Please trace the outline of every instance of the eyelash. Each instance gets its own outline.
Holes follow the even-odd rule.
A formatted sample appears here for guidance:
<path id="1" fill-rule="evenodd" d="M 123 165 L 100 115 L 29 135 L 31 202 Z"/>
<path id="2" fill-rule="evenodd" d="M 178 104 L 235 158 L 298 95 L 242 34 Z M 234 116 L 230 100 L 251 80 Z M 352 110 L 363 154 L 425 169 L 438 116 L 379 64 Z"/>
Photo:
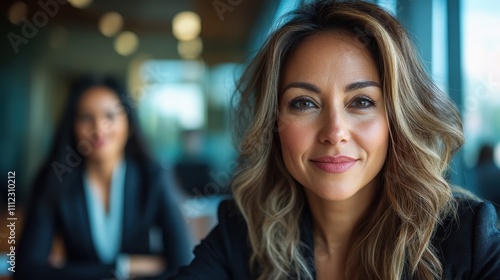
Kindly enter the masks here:
<path id="1" fill-rule="evenodd" d="M 371 98 L 367 96 L 363 95 L 359 96 L 357 96 L 353 98 L 349 104 L 351 108 L 352 107 L 362 109 L 362 110 L 369 109 L 376 106 L 377 104 L 377 102 Z M 361 101 L 365 101 L 369 103 L 367 106 L 361 107 L 355 107 L 351 105 L 356 102 L 360 102 Z"/>
<path id="2" fill-rule="evenodd" d="M 317 106 L 314 101 L 309 98 L 303 97 L 297 97 L 289 102 L 289 107 L 293 110 L 300 112 L 307 110 L 310 108 L 317 107 Z M 312 105 L 311 106 L 305 107 L 299 107 L 297 104 L 301 102 L 308 102 Z"/>
<path id="3" fill-rule="evenodd" d="M 317 107 L 316 103 L 311 99 L 306 97 L 297 97 L 289 102 L 289 107 L 293 110 L 300 112 L 305 111 L 311 108 Z M 359 96 L 357 96 L 350 100 L 349 105 L 348 107 L 355 108 L 362 110 L 370 109 L 371 108 L 376 106 L 377 102 L 371 98 L 367 96 L 363 95 Z M 357 102 L 367 102 L 369 103 L 365 106 L 359 107 L 357 106 L 353 106 L 353 104 Z M 301 102 L 306 102 L 310 103 L 310 106 L 304 107 L 300 107 L 297 105 Z"/>
<path id="4" fill-rule="evenodd" d="M 77 115 L 77 119 L 82 122 L 90 122 L 94 120 L 94 116 L 90 114 L 82 114 L 78 116 Z M 116 112 L 108 112 L 105 114 L 105 118 L 112 121 L 113 120 L 117 117 L 120 112 L 120 111 Z"/>

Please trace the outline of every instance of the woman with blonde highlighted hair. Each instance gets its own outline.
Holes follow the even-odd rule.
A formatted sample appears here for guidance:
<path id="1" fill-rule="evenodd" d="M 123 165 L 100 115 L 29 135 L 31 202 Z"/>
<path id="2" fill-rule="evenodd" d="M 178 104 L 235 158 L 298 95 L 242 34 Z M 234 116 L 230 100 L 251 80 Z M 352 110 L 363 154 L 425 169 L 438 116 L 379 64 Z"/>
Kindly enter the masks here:
<path id="1" fill-rule="evenodd" d="M 240 80 L 237 113 L 240 142 L 240 165 L 232 184 L 234 200 L 223 202 L 219 209 L 219 224 L 195 250 L 196 257 L 190 265 L 181 269 L 175 279 L 498 279 L 500 272 L 500 232 L 496 226 L 496 216 L 491 205 L 452 188 L 445 178 L 449 162 L 464 141 L 461 121 L 456 107 L 433 83 L 424 70 L 405 29 L 394 17 L 374 4 L 362 1 L 314 1 L 289 14 L 284 23 L 271 34 Z"/>

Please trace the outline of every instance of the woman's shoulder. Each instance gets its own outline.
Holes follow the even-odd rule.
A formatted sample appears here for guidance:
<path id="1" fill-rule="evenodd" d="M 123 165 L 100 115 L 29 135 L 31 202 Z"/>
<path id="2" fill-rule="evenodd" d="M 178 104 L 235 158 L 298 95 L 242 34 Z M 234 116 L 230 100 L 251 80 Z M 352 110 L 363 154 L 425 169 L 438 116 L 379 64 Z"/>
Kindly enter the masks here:
<path id="1" fill-rule="evenodd" d="M 457 222 L 465 226 L 464 224 L 473 226 L 479 223 L 484 222 L 491 222 L 494 226 L 497 222 L 497 216 L 495 210 L 493 206 L 490 202 L 484 200 L 470 192 L 465 190 L 458 190 L 453 193 L 454 210 L 448 220 L 450 222 Z"/>
<path id="2" fill-rule="evenodd" d="M 432 241 L 442 261 L 445 274 L 445 279 L 494 279 L 492 278 L 487 278 L 500 275 L 500 231 L 497 226 L 497 217 L 493 206 L 488 202 L 482 200 L 467 192 L 460 191 L 455 193 L 453 198 L 454 206 L 452 213 L 438 226 Z"/>
<path id="3" fill-rule="evenodd" d="M 157 162 L 152 160 L 139 160 L 135 158 L 131 157 L 127 157 L 125 163 L 126 161 L 126 177 L 127 181 L 134 181 L 140 183 L 141 187 L 144 191 L 148 189 L 152 189 L 168 187 L 172 184 L 171 171 L 168 167 L 163 166 Z"/>
<path id="4" fill-rule="evenodd" d="M 230 259 L 234 259 L 236 255 L 241 254 L 246 259 L 249 247 L 248 238 L 248 231 L 246 222 L 234 199 L 226 199 L 219 204 L 218 211 L 218 224 L 215 231 L 218 231 L 219 235 L 223 241 L 226 255 Z"/>
<path id="5" fill-rule="evenodd" d="M 218 209 L 218 224 L 223 227 L 227 230 L 233 233 L 239 232 L 243 234 L 247 234 L 247 228 L 245 220 L 234 199 L 229 198 L 220 202 Z"/>
<path id="6" fill-rule="evenodd" d="M 461 190 L 453 194 L 451 210 L 438 228 L 438 232 L 440 231 L 448 234 L 454 230 L 459 230 L 455 232 L 462 236 L 470 236 L 488 230 L 498 231 L 497 224 L 497 216 L 494 208 L 492 204 L 483 200 L 469 192 Z"/>
<path id="7" fill-rule="evenodd" d="M 160 174 L 164 168 L 157 162 L 149 159 L 139 159 L 135 157 L 129 156 L 128 155 L 125 159 L 127 169 L 133 169 L 140 173 L 144 173 L 141 175 L 151 175 Z"/>
<path id="8" fill-rule="evenodd" d="M 77 166 L 67 170 L 69 171 L 53 168 L 44 168 L 42 172 L 44 173 L 37 176 L 32 184 L 30 192 L 31 198 L 30 203 L 43 199 L 47 200 L 48 199 L 52 201 L 51 203 L 55 203 L 54 200 L 60 200 L 65 201 L 78 194 L 83 183 L 83 167 L 80 165 Z"/>
<path id="9" fill-rule="evenodd" d="M 195 257 L 189 266 L 181 268 L 178 274 L 171 279 L 248 279 L 252 278 L 248 267 L 249 253 L 249 247 L 246 223 L 234 200 L 230 199 L 220 202 L 218 209 L 218 223 L 215 227 L 209 234 L 194 250 Z"/>

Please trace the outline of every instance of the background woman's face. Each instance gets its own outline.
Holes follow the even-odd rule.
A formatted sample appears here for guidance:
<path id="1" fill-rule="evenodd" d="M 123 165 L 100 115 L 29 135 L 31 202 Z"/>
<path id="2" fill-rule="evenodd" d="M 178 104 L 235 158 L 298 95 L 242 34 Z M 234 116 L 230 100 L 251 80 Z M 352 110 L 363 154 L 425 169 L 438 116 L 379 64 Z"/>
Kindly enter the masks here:
<path id="1" fill-rule="evenodd" d="M 85 155 L 90 159 L 102 160 L 105 159 L 115 159 L 123 155 L 125 146 L 129 135 L 128 120 L 126 113 L 120 102 L 117 94 L 112 90 L 103 86 L 91 88 L 84 92 L 78 104 L 76 115 L 75 130 L 77 145 L 79 152 Z"/>
<path id="2" fill-rule="evenodd" d="M 307 194 L 331 201 L 339 201 L 346 200 L 360 193 L 372 193 L 378 184 L 376 178 L 385 161 L 388 145 L 388 129 L 379 74 L 376 66 L 368 50 L 359 42 L 349 36 L 337 33 L 320 33 L 305 39 L 291 55 L 286 63 L 281 80 L 278 127 L 284 163 L 293 177 L 304 186 Z"/>

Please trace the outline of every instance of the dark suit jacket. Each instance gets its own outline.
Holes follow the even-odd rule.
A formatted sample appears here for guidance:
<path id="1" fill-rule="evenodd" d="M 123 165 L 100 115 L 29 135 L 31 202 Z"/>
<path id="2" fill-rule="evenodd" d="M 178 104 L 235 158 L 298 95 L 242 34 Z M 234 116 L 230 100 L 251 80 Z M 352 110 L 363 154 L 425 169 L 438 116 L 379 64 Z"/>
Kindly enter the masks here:
<path id="1" fill-rule="evenodd" d="M 66 280 L 81 279 L 110 279 L 114 278 L 115 263 L 104 264 L 100 262 L 92 240 L 87 207 L 84 193 L 82 176 L 83 171 L 81 167 L 64 176 L 62 183 L 53 183 L 44 190 L 41 197 L 35 198 L 29 206 L 26 223 L 21 238 L 17 257 L 15 279 L 62 279 Z M 191 259 L 190 237 L 186 229 L 186 224 L 183 220 L 176 201 L 170 188 L 175 187 L 168 182 L 165 170 L 152 164 L 144 166 L 127 159 L 125 180 L 122 239 L 120 253 L 131 254 L 162 254 L 166 260 L 168 270 L 163 275 L 163 279 L 182 265 L 186 265 Z M 61 269 L 57 269 L 50 266 L 47 261 L 51 250 L 53 238 L 57 233 L 62 237 L 66 253 L 66 265 Z M 163 246 L 160 252 L 156 253 L 151 251 L 150 242 L 150 232 L 151 228 L 161 229 Z"/>
<path id="2" fill-rule="evenodd" d="M 444 279 L 477 279 L 500 279 L 500 232 L 496 226 L 496 216 L 491 204 L 459 198 L 457 220 L 450 218 L 445 221 L 443 225 L 438 227 L 432 240 L 438 251 L 439 256 L 444 268 Z M 195 248 L 195 258 L 189 266 L 181 268 L 178 274 L 170 279 L 184 280 L 189 279 L 215 279 L 219 280 L 230 279 L 240 280 L 247 279 L 255 279 L 248 268 L 250 252 L 247 235 L 247 228 L 244 220 L 238 212 L 234 203 L 226 201 L 219 206 L 219 223 L 204 241 Z M 306 210 L 301 221 L 301 241 L 307 246 L 303 253 L 306 258 L 310 260 L 311 270 L 314 271 L 312 224 L 310 214 Z M 404 279 L 411 279 L 407 275 Z"/>

